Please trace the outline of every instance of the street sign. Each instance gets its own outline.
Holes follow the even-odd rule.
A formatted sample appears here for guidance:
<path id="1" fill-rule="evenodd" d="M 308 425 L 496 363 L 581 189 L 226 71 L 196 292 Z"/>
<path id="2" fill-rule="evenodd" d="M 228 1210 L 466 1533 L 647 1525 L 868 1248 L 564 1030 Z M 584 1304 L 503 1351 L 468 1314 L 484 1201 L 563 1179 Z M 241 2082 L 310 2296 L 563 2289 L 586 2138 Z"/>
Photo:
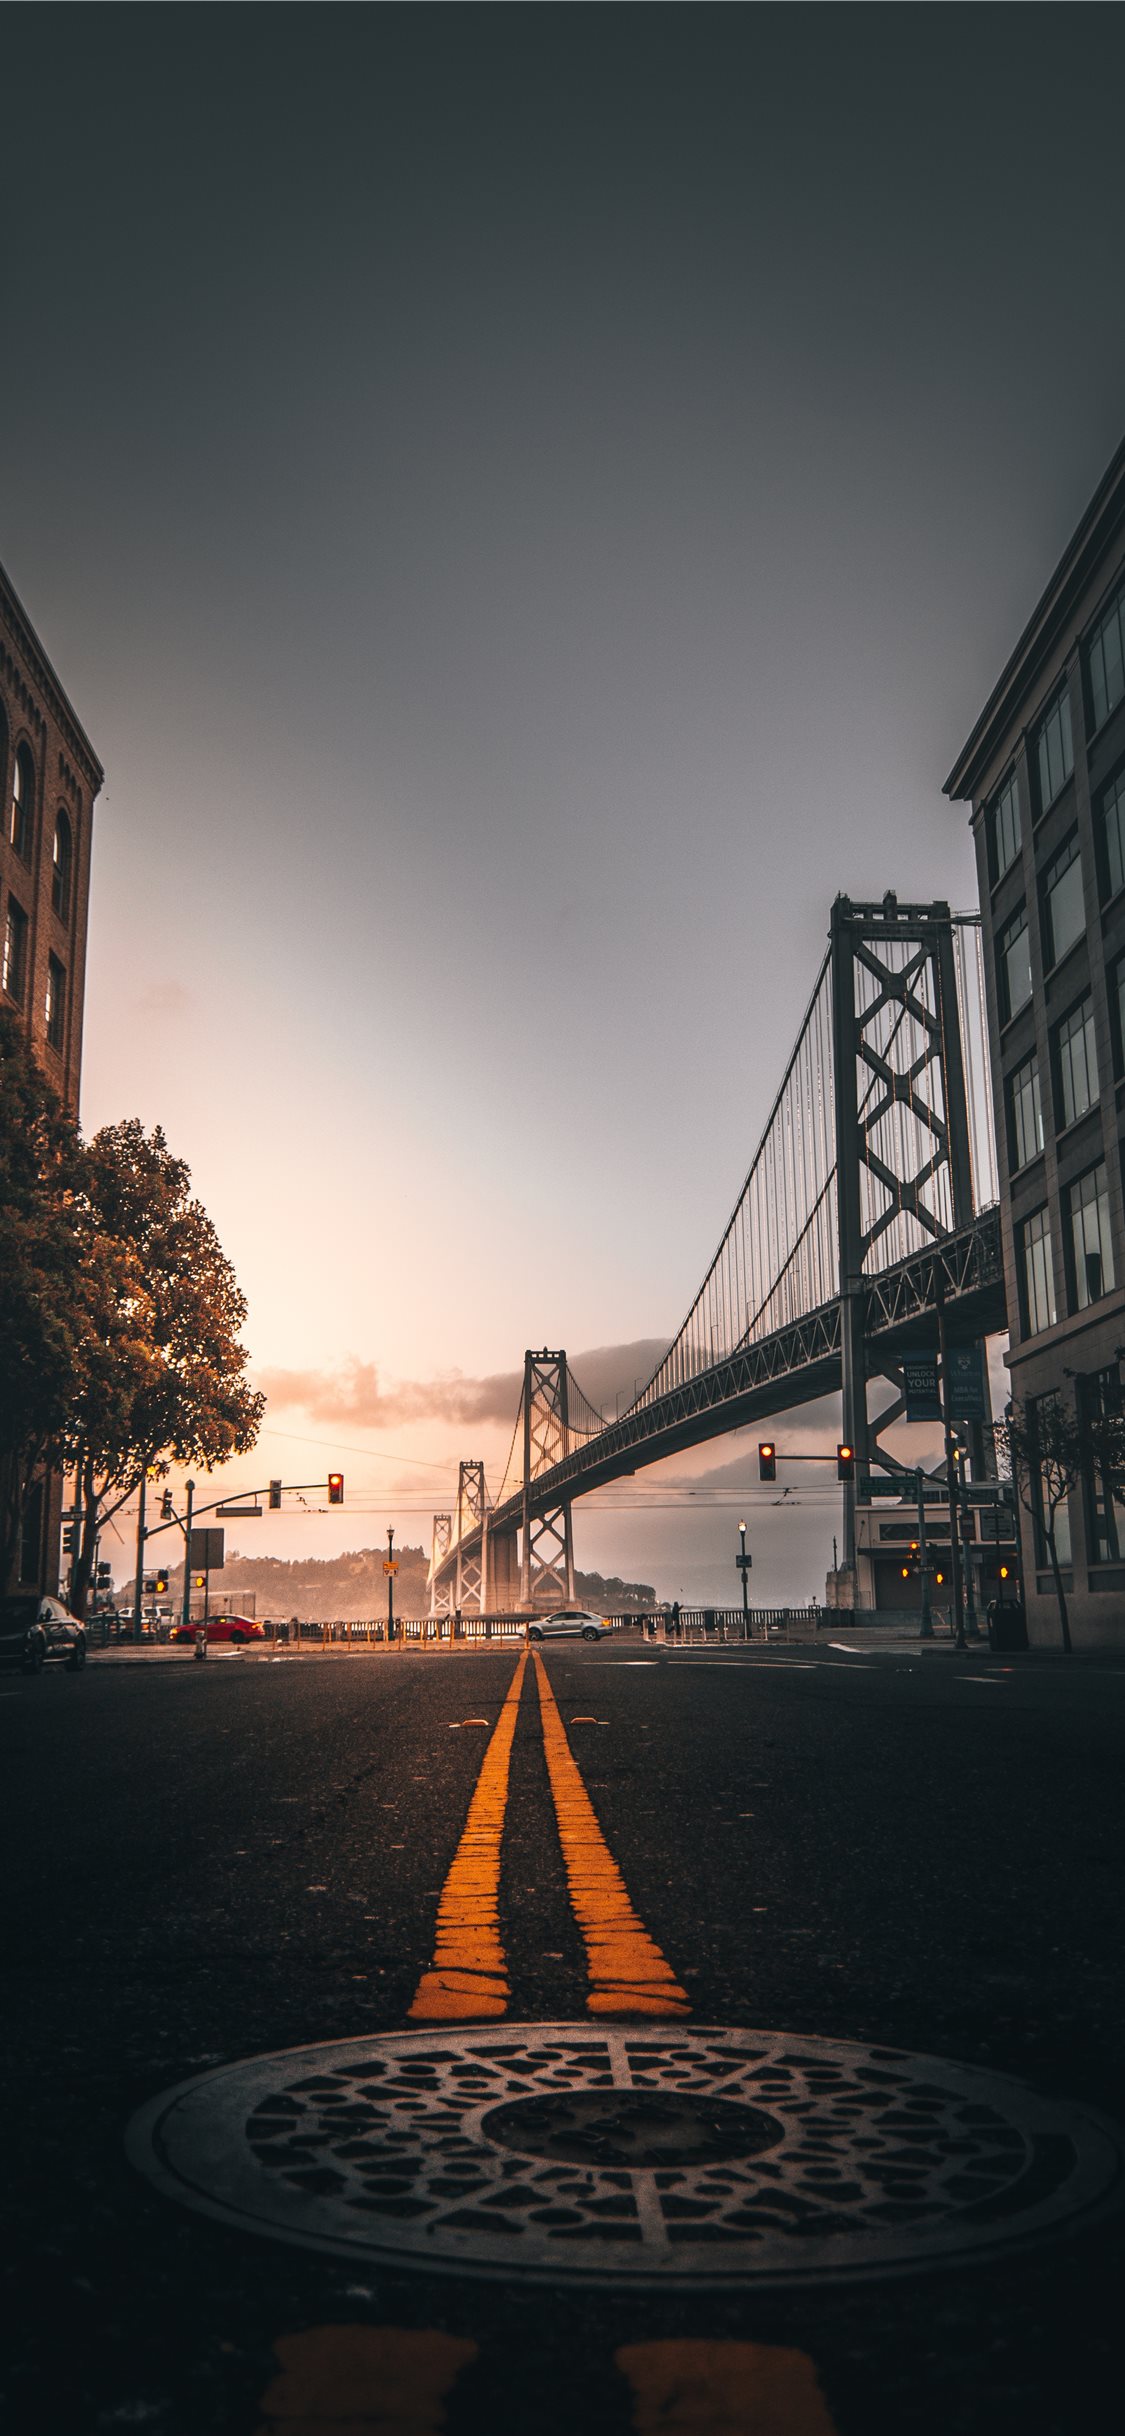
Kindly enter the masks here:
<path id="1" fill-rule="evenodd" d="M 983 1361 L 983 1348 L 979 1345 L 948 1348 L 950 1404 L 952 1416 L 961 1421 L 983 1421 L 988 1419 Z"/>
<path id="2" fill-rule="evenodd" d="M 941 1419 L 941 1406 L 938 1383 L 938 1368 L 936 1355 L 928 1354 L 923 1356 L 906 1356 L 902 1361 L 906 1410 L 906 1419 L 911 1422 Z"/>
<path id="3" fill-rule="evenodd" d="M 230 1503 L 219 1506 L 216 1510 L 222 1520 L 260 1517 L 263 1511 L 262 1505 L 255 1503 L 236 1504 Z"/>
<path id="4" fill-rule="evenodd" d="M 391 1561 L 387 1560 L 383 1560 L 383 1571 L 385 1576 L 392 1576 L 396 1574 L 399 1568 L 398 1560 Z"/>
<path id="5" fill-rule="evenodd" d="M 218 1571 L 223 1569 L 225 1558 L 225 1532 L 220 1528 L 192 1529 L 188 1558 L 189 1570 Z"/>

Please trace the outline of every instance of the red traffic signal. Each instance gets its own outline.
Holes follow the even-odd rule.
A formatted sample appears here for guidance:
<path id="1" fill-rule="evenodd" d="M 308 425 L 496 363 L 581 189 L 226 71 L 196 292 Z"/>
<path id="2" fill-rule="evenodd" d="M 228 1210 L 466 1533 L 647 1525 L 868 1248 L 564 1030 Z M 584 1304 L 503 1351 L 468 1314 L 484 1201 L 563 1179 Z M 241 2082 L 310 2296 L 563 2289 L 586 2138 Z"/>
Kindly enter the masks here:
<path id="1" fill-rule="evenodd" d="M 328 1474 L 328 1503 L 333 1504 L 339 1504 L 343 1502 L 344 1490 L 344 1477 L 342 1473 L 335 1472 Z"/>
<path id="2" fill-rule="evenodd" d="M 772 1441 L 758 1444 L 759 1477 L 762 1482 L 774 1482 L 776 1478 L 776 1468 L 777 1450 Z"/>
<path id="3" fill-rule="evenodd" d="M 836 1452 L 838 1481 L 846 1482 L 855 1480 L 855 1450 L 851 1445 L 838 1442 Z"/>

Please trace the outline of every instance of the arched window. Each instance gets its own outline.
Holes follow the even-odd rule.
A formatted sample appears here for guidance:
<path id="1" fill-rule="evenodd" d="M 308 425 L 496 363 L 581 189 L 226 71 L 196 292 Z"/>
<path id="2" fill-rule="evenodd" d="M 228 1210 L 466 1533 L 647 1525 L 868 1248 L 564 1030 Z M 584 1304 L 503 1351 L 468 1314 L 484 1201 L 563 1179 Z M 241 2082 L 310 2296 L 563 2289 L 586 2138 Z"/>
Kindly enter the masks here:
<path id="1" fill-rule="evenodd" d="M 69 919 L 73 866 L 73 835 L 69 818 L 65 810 L 60 809 L 56 821 L 53 852 L 52 899 L 55 914 L 64 922 Z"/>
<path id="2" fill-rule="evenodd" d="M 30 862 L 34 787 L 34 766 L 26 746 L 20 745 L 17 749 L 13 766 L 9 835 L 12 846 L 25 862 Z"/>

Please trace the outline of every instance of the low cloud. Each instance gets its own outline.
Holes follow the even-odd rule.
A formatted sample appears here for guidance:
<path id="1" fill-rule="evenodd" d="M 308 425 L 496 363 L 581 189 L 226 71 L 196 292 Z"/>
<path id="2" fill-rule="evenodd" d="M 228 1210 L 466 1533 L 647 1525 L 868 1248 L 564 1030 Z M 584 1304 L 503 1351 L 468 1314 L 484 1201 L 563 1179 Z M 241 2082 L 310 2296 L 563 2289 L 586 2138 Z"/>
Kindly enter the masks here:
<path id="1" fill-rule="evenodd" d="M 382 1380 L 376 1364 L 353 1359 L 334 1371 L 274 1368 L 257 1372 L 255 1383 L 265 1394 L 271 1408 L 293 1409 L 326 1424 L 381 1429 L 417 1422 L 436 1421 L 466 1425 L 481 1421 L 513 1425 L 522 1392 L 522 1369 L 474 1378 L 456 1371 L 425 1381 Z M 622 1409 L 633 1399 L 636 1384 L 644 1385 L 666 1348 L 666 1339 L 646 1339 L 619 1346 L 595 1348 L 573 1358 L 572 1369 L 582 1389 L 596 1408 L 612 1417 L 619 1398 Z"/>

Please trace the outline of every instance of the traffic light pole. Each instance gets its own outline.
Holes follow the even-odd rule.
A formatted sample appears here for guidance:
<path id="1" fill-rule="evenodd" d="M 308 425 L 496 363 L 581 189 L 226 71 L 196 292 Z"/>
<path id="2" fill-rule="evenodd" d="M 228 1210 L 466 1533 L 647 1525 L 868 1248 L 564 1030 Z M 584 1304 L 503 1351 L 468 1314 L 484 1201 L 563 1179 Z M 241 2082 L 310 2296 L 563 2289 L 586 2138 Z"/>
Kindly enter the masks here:
<path id="1" fill-rule="evenodd" d="M 921 1615 L 920 1638 L 933 1638 L 934 1634 L 930 1602 L 928 1549 L 926 1535 L 926 1522 L 923 1467 L 918 1466 L 915 1473 L 920 1568 L 921 1572 Z"/>
<path id="2" fill-rule="evenodd" d="M 944 1281 L 939 1274 L 936 1293 L 941 1381 L 941 1394 L 951 1548 L 950 1561 L 954 1643 L 962 1651 L 967 1647 L 963 1601 L 961 1540 L 956 1448 L 952 1418 L 945 1308 Z"/>
<path id="3" fill-rule="evenodd" d="M 141 1640 L 144 1556 L 147 1471 L 147 1464 L 141 1474 L 138 1503 L 136 1551 L 136 1574 L 133 1605 L 132 1634 L 135 1643 Z"/>
<path id="4" fill-rule="evenodd" d="M 741 1544 L 740 1553 L 736 1561 L 741 1577 L 744 1624 L 744 1639 L 748 1642 L 750 1638 L 748 1596 L 748 1575 L 752 1561 L 746 1545 L 746 1526 L 743 1521 L 738 1526 Z"/>
<path id="5" fill-rule="evenodd" d="M 181 1621 L 184 1628 L 190 1626 L 190 1559 L 195 1483 L 190 1479 L 185 1483 L 186 1519 L 183 1525 L 185 1546 L 184 1555 L 184 1577 Z"/>

